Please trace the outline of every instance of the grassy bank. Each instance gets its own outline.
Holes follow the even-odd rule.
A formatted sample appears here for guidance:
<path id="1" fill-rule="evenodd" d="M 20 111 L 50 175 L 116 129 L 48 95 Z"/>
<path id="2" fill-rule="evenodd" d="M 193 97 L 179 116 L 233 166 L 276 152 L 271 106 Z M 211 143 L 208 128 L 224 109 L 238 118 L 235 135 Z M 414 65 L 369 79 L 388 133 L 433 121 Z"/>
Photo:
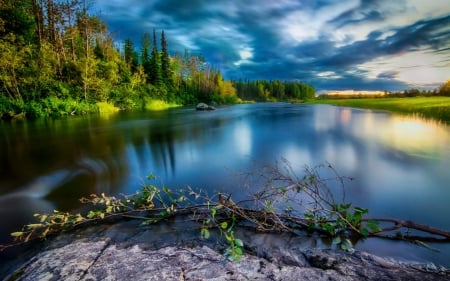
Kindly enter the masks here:
<path id="1" fill-rule="evenodd" d="M 353 107 L 370 109 L 385 110 L 406 114 L 415 114 L 424 117 L 439 120 L 450 123 L 450 97 L 412 97 L 410 98 L 369 98 L 347 99 L 317 99 L 308 101 L 309 104 L 331 104 L 335 105 Z"/>

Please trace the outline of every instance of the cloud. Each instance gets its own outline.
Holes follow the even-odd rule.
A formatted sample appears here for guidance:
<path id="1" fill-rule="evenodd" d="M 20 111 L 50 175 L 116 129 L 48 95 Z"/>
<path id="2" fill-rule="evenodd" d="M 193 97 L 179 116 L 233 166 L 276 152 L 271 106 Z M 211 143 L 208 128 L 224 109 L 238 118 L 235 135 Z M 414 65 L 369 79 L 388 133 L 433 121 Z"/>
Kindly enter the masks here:
<path id="1" fill-rule="evenodd" d="M 256 0 L 242 1 L 194 0 L 190 1 L 166 0 L 143 1 L 133 0 L 126 1 L 111 0 L 97 3 L 102 17 L 119 40 L 130 37 L 138 47 L 144 32 L 165 30 L 171 53 L 182 53 L 186 49 L 193 53 L 202 53 L 208 62 L 221 69 L 226 79 L 267 79 L 300 80 L 311 83 L 319 89 L 351 88 L 373 90 L 397 90 L 417 85 L 408 76 L 422 74 L 428 81 L 420 81 L 424 87 L 434 84 L 443 77 L 450 77 L 450 49 L 450 7 L 445 0 L 436 0 L 426 5 L 422 0 L 400 1 L 380 0 L 344 0 L 339 2 L 327 0 L 314 1 L 298 0 Z M 420 59 L 421 63 L 413 67 L 405 58 L 414 60 Z"/>
<path id="2" fill-rule="evenodd" d="M 394 79 L 398 76 L 399 72 L 400 71 L 391 70 L 389 71 L 382 72 L 377 75 L 377 78 L 386 79 Z"/>

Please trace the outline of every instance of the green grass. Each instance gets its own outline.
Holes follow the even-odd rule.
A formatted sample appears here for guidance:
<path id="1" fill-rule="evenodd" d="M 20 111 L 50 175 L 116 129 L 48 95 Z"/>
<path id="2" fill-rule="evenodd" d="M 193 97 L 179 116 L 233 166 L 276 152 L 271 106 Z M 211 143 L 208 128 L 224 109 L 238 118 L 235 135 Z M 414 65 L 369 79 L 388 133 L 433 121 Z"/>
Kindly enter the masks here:
<path id="1" fill-rule="evenodd" d="M 412 97 L 410 98 L 368 98 L 346 99 L 317 99 L 308 101 L 309 104 L 329 104 L 341 106 L 353 107 L 369 109 L 384 110 L 406 114 L 412 114 L 427 118 L 430 118 L 450 123 L 450 97 Z"/>
<path id="2" fill-rule="evenodd" d="M 165 101 L 155 99 L 157 100 L 150 100 L 145 103 L 145 109 L 147 110 L 156 111 L 165 110 L 170 108 L 177 107 L 181 106 L 181 105 L 173 103 L 169 103 Z"/>
<path id="3" fill-rule="evenodd" d="M 118 112 L 120 109 L 114 106 L 113 104 L 105 102 L 98 102 L 96 104 L 99 109 L 99 113 L 101 114 L 105 114 L 106 115 Z"/>

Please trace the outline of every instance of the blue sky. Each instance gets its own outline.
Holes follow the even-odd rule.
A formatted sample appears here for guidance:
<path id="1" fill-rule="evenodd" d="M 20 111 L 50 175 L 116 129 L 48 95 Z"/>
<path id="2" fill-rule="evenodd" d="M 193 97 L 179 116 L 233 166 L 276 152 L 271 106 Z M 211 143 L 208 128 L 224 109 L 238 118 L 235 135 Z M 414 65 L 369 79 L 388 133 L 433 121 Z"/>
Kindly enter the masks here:
<path id="1" fill-rule="evenodd" d="M 259 0 L 97 0 L 93 8 L 108 25 L 116 40 L 131 38 L 139 48 L 143 33 L 165 30 L 171 54 L 187 51 L 202 54 L 210 64 L 221 70 L 226 79 L 272 79 L 305 81 L 313 85 L 319 90 L 400 90 L 414 87 L 426 89 L 434 89 L 450 78 L 450 1 L 443 0 Z"/>

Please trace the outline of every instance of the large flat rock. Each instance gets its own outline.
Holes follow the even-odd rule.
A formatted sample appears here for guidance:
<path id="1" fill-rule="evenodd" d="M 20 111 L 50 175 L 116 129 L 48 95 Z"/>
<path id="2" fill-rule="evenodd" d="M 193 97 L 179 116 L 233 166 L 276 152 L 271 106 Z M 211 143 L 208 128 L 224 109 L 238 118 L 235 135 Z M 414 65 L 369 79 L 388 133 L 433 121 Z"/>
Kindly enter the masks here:
<path id="1" fill-rule="evenodd" d="M 45 243 L 37 254 L 30 257 L 28 261 L 16 268 L 14 276 L 17 280 L 160 280 L 450 280 L 450 272 L 446 269 L 423 264 L 405 263 L 372 255 L 364 252 L 347 253 L 342 251 L 305 248 L 299 243 L 281 247 L 266 245 L 263 251 L 256 249 L 260 247 L 248 240 L 244 241 L 248 246 L 240 262 L 234 262 L 221 255 L 224 245 L 214 240 L 199 240 L 198 231 L 189 231 L 185 226 L 181 228 L 173 228 L 169 225 L 161 225 L 162 229 L 147 228 L 142 229 L 133 224 L 124 223 L 120 225 L 96 226 L 69 234 L 63 234 Z"/>

